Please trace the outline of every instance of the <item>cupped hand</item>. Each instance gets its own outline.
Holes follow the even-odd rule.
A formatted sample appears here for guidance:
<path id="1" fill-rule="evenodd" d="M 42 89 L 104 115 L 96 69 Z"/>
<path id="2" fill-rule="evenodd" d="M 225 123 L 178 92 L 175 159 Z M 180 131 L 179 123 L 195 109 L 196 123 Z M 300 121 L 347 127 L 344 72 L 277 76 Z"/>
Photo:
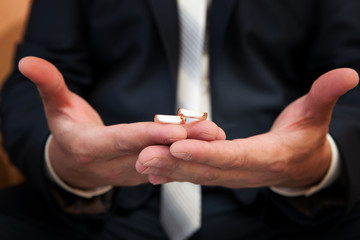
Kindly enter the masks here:
<path id="1" fill-rule="evenodd" d="M 36 85 L 41 96 L 50 130 L 53 137 L 49 146 L 49 155 L 52 166 L 59 177 L 71 186 L 82 189 L 90 189 L 109 185 L 118 186 L 128 186 L 137 185 L 148 181 L 146 176 L 137 173 L 134 166 L 140 152 L 146 147 L 152 145 L 167 145 L 187 137 L 187 130 L 181 125 L 166 125 L 149 122 L 128 124 L 121 124 L 110 126 L 105 126 L 97 112 L 81 97 L 68 90 L 62 75 L 55 66 L 45 60 L 34 57 L 26 57 L 19 62 L 19 70 Z"/>
<path id="2" fill-rule="evenodd" d="M 339 97 L 357 85 L 359 80 L 356 72 L 351 69 L 336 69 L 323 75 L 314 82 L 308 94 L 296 100 L 284 109 L 278 117 L 269 132 L 244 139 L 238 139 L 230 141 L 218 139 L 207 141 L 192 139 L 181 140 L 172 144 L 170 148 L 162 146 L 145 148 L 141 153 L 136 165 L 138 172 L 149 176 L 149 181 L 154 184 L 176 181 L 187 181 L 204 185 L 215 185 L 233 188 L 241 188 L 265 186 L 272 186 L 296 188 L 307 187 L 316 183 L 322 179 L 328 169 L 332 154 L 330 146 L 326 138 L 331 117 L 332 111 Z"/>

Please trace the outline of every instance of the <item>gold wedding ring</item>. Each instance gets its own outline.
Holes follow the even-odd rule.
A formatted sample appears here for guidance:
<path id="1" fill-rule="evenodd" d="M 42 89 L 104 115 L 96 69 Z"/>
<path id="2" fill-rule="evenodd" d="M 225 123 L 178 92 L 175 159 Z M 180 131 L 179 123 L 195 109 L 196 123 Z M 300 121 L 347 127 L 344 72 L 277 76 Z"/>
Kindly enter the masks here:
<path id="1" fill-rule="evenodd" d="M 184 116 L 186 118 L 192 118 L 202 120 L 206 120 L 207 118 L 207 113 L 205 112 L 195 111 L 182 108 L 179 108 L 178 111 L 178 116 Z"/>
<path id="2" fill-rule="evenodd" d="M 157 123 L 161 123 L 178 124 L 185 124 L 186 122 L 186 118 L 184 116 L 166 115 L 161 115 L 157 114 L 156 116 L 155 114 L 154 121 Z"/>
<path id="3" fill-rule="evenodd" d="M 154 120 L 154 122 L 159 123 L 179 124 L 185 124 L 187 118 L 202 120 L 206 120 L 207 118 L 207 113 L 205 112 L 195 111 L 182 108 L 179 108 L 178 111 L 178 115 L 161 115 L 159 114 L 155 115 Z"/>

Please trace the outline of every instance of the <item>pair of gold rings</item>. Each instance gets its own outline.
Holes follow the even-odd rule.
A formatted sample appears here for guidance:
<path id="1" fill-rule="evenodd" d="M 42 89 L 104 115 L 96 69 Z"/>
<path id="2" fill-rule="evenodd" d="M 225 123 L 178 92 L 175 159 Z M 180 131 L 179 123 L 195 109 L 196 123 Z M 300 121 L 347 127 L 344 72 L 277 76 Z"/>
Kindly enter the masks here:
<path id="1" fill-rule="evenodd" d="M 159 114 L 155 115 L 154 120 L 154 122 L 159 123 L 182 124 L 185 124 L 187 118 L 202 120 L 206 120 L 207 118 L 207 113 L 205 112 L 195 111 L 182 108 L 179 108 L 178 111 L 177 115 L 161 115 Z"/>

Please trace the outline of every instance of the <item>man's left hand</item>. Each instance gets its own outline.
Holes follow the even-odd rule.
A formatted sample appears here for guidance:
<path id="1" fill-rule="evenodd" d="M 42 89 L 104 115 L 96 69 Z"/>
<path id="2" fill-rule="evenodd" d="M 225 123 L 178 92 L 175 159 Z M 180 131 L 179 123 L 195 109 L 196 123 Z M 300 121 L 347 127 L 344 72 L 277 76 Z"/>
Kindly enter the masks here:
<path id="1" fill-rule="evenodd" d="M 326 137 L 333 109 L 339 97 L 357 85 L 359 79 L 357 74 L 354 70 L 345 68 L 331 71 L 318 78 L 313 84 L 308 94 L 298 99 L 285 108 L 275 121 L 270 131 L 266 133 L 244 139 L 228 140 L 217 139 L 212 141 L 199 140 L 196 136 L 190 139 L 177 141 L 170 146 L 150 146 L 144 149 L 140 154 L 135 167 L 139 173 L 148 174 L 150 183 L 159 184 L 174 181 L 186 181 L 204 185 L 221 186 L 231 188 L 242 188 L 266 186 L 288 187 L 292 188 L 307 187 L 319 182 L 324 176 L 328 169 L 331 158 L 331 149 Z"/>

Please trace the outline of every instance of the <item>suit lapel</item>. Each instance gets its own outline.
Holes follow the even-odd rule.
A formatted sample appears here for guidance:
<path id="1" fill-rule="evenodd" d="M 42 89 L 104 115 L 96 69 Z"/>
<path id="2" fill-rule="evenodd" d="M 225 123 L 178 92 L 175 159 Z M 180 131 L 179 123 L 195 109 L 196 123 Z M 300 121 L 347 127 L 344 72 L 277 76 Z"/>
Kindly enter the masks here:
<path id="1" fill-rule="evenodd" d="M 176 0 L 147 0 L 154 15 L 155 21 L 158 27 L 169 61 L 173 79 L 176 81 L 177 77 L 179 58 L 179 24 L 178 15 L 177 4 Z"/>

